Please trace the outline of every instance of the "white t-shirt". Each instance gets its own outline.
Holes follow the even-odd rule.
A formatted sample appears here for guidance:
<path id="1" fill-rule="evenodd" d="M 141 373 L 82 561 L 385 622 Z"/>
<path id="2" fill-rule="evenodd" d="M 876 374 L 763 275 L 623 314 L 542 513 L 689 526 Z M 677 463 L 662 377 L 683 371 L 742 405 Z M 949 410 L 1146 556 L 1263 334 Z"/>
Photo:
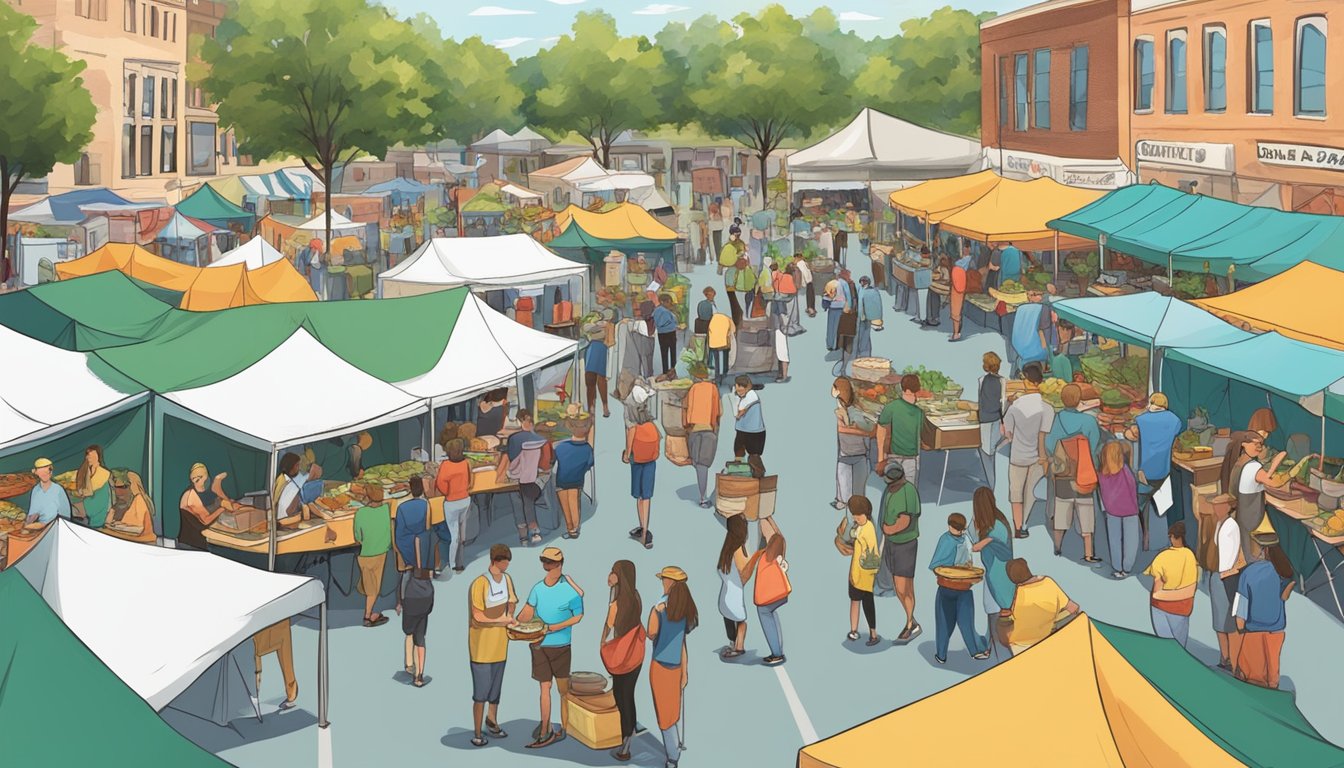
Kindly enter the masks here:
<path id="1" fill-rule="evenodd" d="M 1012 437 L 1010 448 L 1010 463 L 1020 467 L 1028 467 L 1040 460 L 1038 440 L 1040 434 L 1050 432 L 1054 419 L 1054 412 L 1037 391 L 1019 396 L 1007 410 L 1004 419 L 1004 427 Z"/>
<path id="2" fill-rule="evenodd" d="M 1256 475 L 1263 467 L 1259 461 L 1252 460 L 1245 463 L 1238 482 L 1238 494 L 1254 494 L 1264 492 L 1264 486 L 1255 480 Z"/>
<path id="3" fill-rule="evenodd" d="M 284 484 L 280 492 L 277 508 L 277 519 L 285 519 L 289 516 L 287 510 L 301 490 L 303 485 L 308 481 L 309 473 L 300 473 Z"/>
<path id="4" fill-rule="evenodd" d="M 1215 534 L 1217 551 L 1219 573 L 1230 571 L 1235 567 L 1240 551 L 1241 542 L 1240 529 L 1233 519 L 1230 518 L 1221 522 Z"/>

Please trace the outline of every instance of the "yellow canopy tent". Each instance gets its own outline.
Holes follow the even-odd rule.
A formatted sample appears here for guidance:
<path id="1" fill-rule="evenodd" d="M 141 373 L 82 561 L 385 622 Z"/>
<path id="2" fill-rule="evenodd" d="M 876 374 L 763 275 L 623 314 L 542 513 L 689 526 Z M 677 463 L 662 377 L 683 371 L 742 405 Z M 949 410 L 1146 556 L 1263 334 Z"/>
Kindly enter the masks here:
<path id="1" fill-rule="evenodd" d="M 993 188 L 973 203 L 941 220 L 941 231 L 966 237 L 982 242 L 1008 242 L 1033 250 L 1052 248 L 1057 234 L 1045 224 L 1094 202 L 1105 193 L 1099 190 L 1089 190 L 1066 186 L 1046 177 L 1024 182 L 1001 178 Z M 1076 236 L 1059 233 L 1057 241 L 1061 250 L 1086 247 L 1091 241 Z"/>
<path id="2" fill-rule="evenodd" d="M 211 186 L 223 197 L 236 205 L 243 206 L 247 192 L 239 176 L 226 176 L 211 182 Z"/>
<path id="3" fill-rule="evenodd" d="M 660 222 L 640 206 L 630 203 L 623 203 L 610 210 L 602 213 L 591 212 L 572 204 L 555 215 L 556 232 L 564 233 L 573 221 L 589 236 L 606 240 L 626 240 L 638 238 L 660 241 L 672 241 L 678 238 L 677 233 Z"/>
<path id="4" fill-rule="evenodd" d="M 111 243 L 84 257 L 57 265 L 56 269 L 59 279 L 69 279 L 107 271 L 117 270 L 139 281 L 183 294 L 179 308 L 195 311 L 208 311 L 257 304 L 318 300 L 309 285 L 288 260 L 277 261 L 255 270 L 249 270 L 242 264 L 210 268 L 196 268 L 159 257 L 133 244 Z"/>
<path id="5" fill-rule="evenodd" d="M 889 197 L 891 205 L 900 212 L 926 220 L 933 224 L 970 205 L 993 189 L 1002 179 L 992 171 L 986 170 L 977 173 L 956 177 L 929 180 L 910 187 L 892 192 Z"/>
<path id="6" fill-rule="evenodd" d="M 1196 300 L 1192 303 L 1233 324 L 1257 332 L 1275 331 L 1285 336 L 1318 345 L 1344 350 L 1344 328 L 1336 308 L 1340 296 L 1344 295 L 1344 273 L 1312 262 L 1303 262 L 1278 275 L 1223 296 Z"/>
<path id="7" fill-rule="evenodd" d="M 1289 693 L 1257 688 L 1207 668 L 1173 641 L 1093 621 L 1083 614 L 1046 640 L 1023 653 L 956 686 L 799 750 L 798 768 L 885 768 L 894 764 L 957 767 L 978 764 L 1110 766 L 1117 768 L 1156 768 L 1291 765 L 1300 768 L 1339 765 L 1343 752 L 1320 736 L 1298 712 Z"/>

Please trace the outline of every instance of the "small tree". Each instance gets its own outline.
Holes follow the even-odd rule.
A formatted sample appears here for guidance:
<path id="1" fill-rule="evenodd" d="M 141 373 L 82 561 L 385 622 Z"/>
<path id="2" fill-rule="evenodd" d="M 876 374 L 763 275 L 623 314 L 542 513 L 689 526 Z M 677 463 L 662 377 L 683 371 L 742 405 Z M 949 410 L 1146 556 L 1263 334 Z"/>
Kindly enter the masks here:
<path id="1" fill-rule="evenodd" d="M 533 89 L 535 95 L 524 103 L 529 121 L 558 135 L 577 131 L 589 142 L 595 159 L 608 166 L 612 144 L 623 131 L 652 128 L 667 121 L 666 106 L 677 81 L 662 52 L 643 36 L 620 37 L 612 16 L 598 12 L 577 14 L 571 33 L 528 60 L 519 62 L 519 73 L 526 78 L 526 87 Z"/>
<path id="2" fill-rule="evenodd" d="M 308 170 L 323 180 L 327 248 L 331 241 L 331 186 L 333 172 L 363 153 L 382 157 L 392 144 L 425 142 L 443 137 L 451 90 L 445 68 L 453 65 L 438 58 L 443 45 L 436 26 L 422 17 L 409 23 L 364 0 L 253 0 L 235 5 L 217 29 L 215 38 L 203 40 L 199 57 L 208 73 L 195 72 L 205 90 L 218 104 L 221 123 L 237 128 L 243 152 L 264 157 L 298 156 Z"/>
<path id="3" fill-rule="evenodd" d="M 8 263 L 8 219 L 12 197 L 23 178 L 42 178 L 51 172 L 57 163 L 73 163 L 93 137 L 92 130 L 97 112 L 80 74 L 86 66 L 84 62 L 71 60 L 61 52 L 33 44 L 32 37 L 38 26 L 33 18 L 16 10 L 7 4 L 0 4 L 0 274 Z"/>
<path id="4" fill-rule="evenodd" d="M 770 5 L 755 16 L 741 13 L 735 20 L 742 33 L 721 45 L 705 46 L 699 52 L 700 61 L 691 62 L 686 86 L 698 123 L 712 134 L 735 138 L 754 152 L 761 164 L 761 198 L 764 206 L 768 158 L 786 138 L 802 136 L 848 115 L 850 104 L 847 85 L 834 55 L 805 34 L 804 25 L 779 5 Z"/>

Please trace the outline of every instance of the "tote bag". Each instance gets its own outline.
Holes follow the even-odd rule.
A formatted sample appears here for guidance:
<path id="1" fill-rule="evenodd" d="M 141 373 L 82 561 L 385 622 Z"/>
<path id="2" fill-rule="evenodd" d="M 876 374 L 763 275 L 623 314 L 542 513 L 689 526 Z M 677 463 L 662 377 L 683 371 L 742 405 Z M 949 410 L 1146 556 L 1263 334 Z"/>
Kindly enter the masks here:
<path id="1" fill-rule="evenodd" d="M 643 663 L 645 654 L 646 634 L 642 625 L 637 624 L 620 638 L 615 638 L 603 644 L 600 649 L 600 655 L 607 672 L 613 676 L 625 674 L 635 670 Z"/>
<path id="2" fill-rule="evenodd" d="M 762 558 L 758 563 L 756 571 L 754 601 L 757 606 L 768 605 L 788 597 L 791 593 L 791 584 L 786 572 L 777 561 Z"/>

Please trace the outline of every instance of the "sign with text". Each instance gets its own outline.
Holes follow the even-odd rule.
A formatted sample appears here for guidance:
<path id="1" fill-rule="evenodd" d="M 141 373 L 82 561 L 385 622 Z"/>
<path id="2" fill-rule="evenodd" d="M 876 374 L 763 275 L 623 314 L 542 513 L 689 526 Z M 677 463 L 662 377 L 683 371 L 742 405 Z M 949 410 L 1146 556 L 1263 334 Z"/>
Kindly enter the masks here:
<path id="1" fill-rule="evenodd" d="M 1230 144 L 1218 144 L 1144 140 L 1136 142 L 1136 159 L 1141 162 L 1232 172 L 1234 168 L 1234 147 Z"/>
<path id="2" fill-rule="evenodd" d="M 1344 148 L 1326 147 L 1293 143 L 1257 142 L 1257 159 L 1264 164 L 1292 167 L 1339 171 L 1344 171 Z"/>

